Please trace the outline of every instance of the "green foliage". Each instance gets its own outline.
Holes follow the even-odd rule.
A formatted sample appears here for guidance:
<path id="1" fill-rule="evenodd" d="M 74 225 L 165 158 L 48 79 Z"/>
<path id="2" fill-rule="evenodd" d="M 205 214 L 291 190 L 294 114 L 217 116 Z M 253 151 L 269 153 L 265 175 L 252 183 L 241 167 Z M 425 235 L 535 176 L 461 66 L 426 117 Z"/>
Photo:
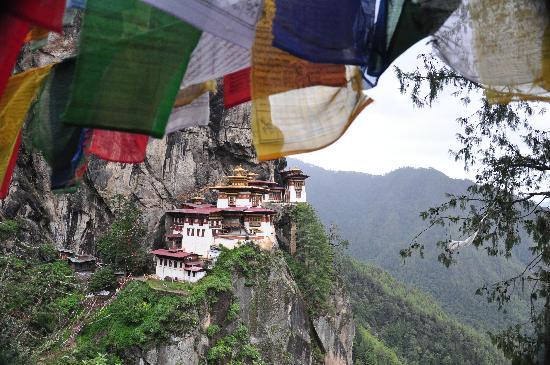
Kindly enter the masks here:
<path id="1" fill-rule="evenodd" d="M 133 281 L 120 291 L 114 301 L 93 316 L 85 326 L 77 338 L 77 347 L 68 355 L 73 363 L 94 358 L 98 354 L 107 354 L 123 358 L 127 349 L 133 346 L 143 346 L 164 341 L 172 335 L 185 332 L 198 325 L 200 317 L 206 305 L 215 304 L 221 294 L 230 292 L 233 288 L 231 278 L 232 272 L 239 272 L 250 276 L 265 272 L 269 258 L 255 246 L 245 245 L 232 250 L 223 250 L 215 266 L 208 275 L 196 283 L 171 283 L 178 286 L 160 287 L 158 281 L 148 282 Z M 247 347 L 243 347 L 234 355 L 243 359 L 254 359 L 254 352 Z M 238 303 L 234 301 L 229 310 L 235 312 L 237 317 L 239 312 Z M 207 331 L 210 336 L 214 336 L 220 330 L 212 326 Z M 225 345 L 222 343 L 217 351 L 222 352 Z M 178 294 L 169 291 L 174 289 Z"/>
<path id="2" fill-rule="evenodd" d="M 328 305 L 328 298 L 331 292 L 335 276 L 333 264 L 333 260 L 334 254 L 328 237 L 324 227 L 313 209 L 309 204 L 303 203 L 299 203 L 294 208 L 292 212 L 294 222 L 296 223 L 296 254 L 293 256 L 287 255 L 286 258 L 292 274 L 301 290 L 308 305 L 308 309 L 313 316 L 325 313 L 331 309 Z"/>
<path id="3" fill-rule="evenodd" d="M 231 321 L 235 319 L 239 316 L 240 308 L 239 304 L 237 301 L 233 301 L 231 304 L 227 314 L 226 319 L 229 321 Z"/>
<path id="4" fill-rule="evenodd" d="M 212 337 L 219 333 L 221 328 L 220 327 L 219 325 L 215 324 L 211 324 L 207 329 L 207 335 L 208 337 Z"/>
<path id="5" fill-rule="evenodd" d="M 119 195 L 115 197 L 115 218 L 111 226 L 108 231 L 99 237 L 97 246 L 97 250 L 103 262 L 111 265 L 116 270 L 122 270 L 137 275 L 142 274 L 148 270 L 149 260 L 144 244 L 144 239 L 146 235 L 146 227 L 143 221 L 141 212 L 135 204 L 122 196 Z"/>
<path id="6" fill-rule="evenodd" d="M 118 287 L 118 283 L 117 278 L 113 269 L 109 266 L 105 266 L 92 274 L 89 281 L 88 286 L 88 290 L 92 292 L 98 292 L 104 290 L 114 290 Z"/>
<path id="7" fill-rule="evenodd" d="M 403 364 L 392 350 L 387 347 L 367 330 L 363 327 L 359 325 L 356 329 L 356 333 L 353 346 L 353 359 L 354 365 L 401 365 Z"/>
<path id="8" fill-rule="evenodd" d="M 504 357 L 491 343 L 488 339 L 450 317 L 427 295 L 417 290 L 411 289 L 399 283 L 388 274 L 380 269 L 365 265 L 346 257 L 341 257 L 337 262 L 338 270 L 350 294 L 356 325 L 374 330 L 378 340 L 398 356 L 400 362 L 410 364 L 434 365 L 457 364 L 506 364 Z M 355 338 L 355 345 L 363 349 L 377 345 L 371 338 Z M 364 352 L 354 352 L 356 361 L 367 361 Z M 383 351 L 383 358 L 392 358 L 391 352 Z M 364 337 L 362 332 L 358 330 L 357 335 Z"/>
<path id="9" fill-rule="evenodd" d="M 17 364 L 27 362 L 33 350 L 48 335 L 66 325 L 70 319 L 80 311 L 80 303 L 83 297 L 72 271 L 64 261 L 49 262 L 37 261 L 30 259 L 22 260 L 14 257 L 0 256 L 0 270 L 1 274 L 0 287 L 0 358 L 0 364 Z"/>
<path id="10" fill-rule="evenodd" d="M 56 260 L 58 256 L 58 253 L 55 247 L 51 244 L 43 244 L 39 246 L 38 250 L 38 254 L 40 259 L 45 262 L 52 262 Z"/>
<path id="11" fill-rule="evenodd" d="M 260 354 L 257 348 L 250 343 L 250 338 L 247 327 L 241 323 L 233 332 L 216 341 L 214 346 L 209 349 L 207 355 L 208 364 L 217 364 L 240 365 L 249 364 L 258 365 L 263 364 Z"/>
<path id="12" fill-rule="evenodd" d="M 0 223 L 0 240 L 4 241 L 13 237 L 16 235 L 19 229 L 19 225 L 17 221 L 13 220 L 5 220 L 1 222 Z"/>

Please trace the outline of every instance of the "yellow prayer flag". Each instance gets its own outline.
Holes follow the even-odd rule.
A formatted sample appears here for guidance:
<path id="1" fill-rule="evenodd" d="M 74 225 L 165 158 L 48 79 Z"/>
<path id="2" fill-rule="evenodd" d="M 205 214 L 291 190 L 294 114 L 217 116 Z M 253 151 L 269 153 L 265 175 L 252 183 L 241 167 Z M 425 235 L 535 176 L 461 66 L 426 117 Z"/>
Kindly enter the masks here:
<path id="1" fill-rule="evenodd" d="M 53 64 L 39 68 L 35 68 L 16 75 L 10 78 L 0 101 L 0 181 L 3 181 L 12 151 L 17 139 L 18 134 L 24 121 L 29 108 L 36 94 L 45 78 L 48 74 Z"/>

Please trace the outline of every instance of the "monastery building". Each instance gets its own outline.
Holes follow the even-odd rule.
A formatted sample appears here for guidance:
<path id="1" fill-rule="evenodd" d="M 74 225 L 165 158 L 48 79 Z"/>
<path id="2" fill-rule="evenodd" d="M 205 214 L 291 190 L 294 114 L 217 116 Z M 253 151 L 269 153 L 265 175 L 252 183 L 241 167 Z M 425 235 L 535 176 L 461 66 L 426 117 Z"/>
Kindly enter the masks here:
<path id="1" fill-rule="evenodd" d="M 156 250 L 152 252 L 156 257 L 156 275 L 163 279 L 167 277 L 179 280 L 197 281 L 205 274 L 200 260 L 215 260 L 219 254 L 221 246 L 231 249 L 247 241 L 252 241 L 265 250 L 271 250 L 277 242 L 273 222 L 275 211 L 263 206 L 267 203 L 294 203 L 306 201 L 305 180 L 308 176 L 303 174 L 301 170 L 295 168 L 281 173 L 284 184 L 284 188 L 271 181 L 257 180 L 258 175 L 238 167 L 233 170 L 233 174 L 226 177 L 226 182 L 209 188 L 218 194 L 216 205 L 205 203 L 201 197 L 194 197 L 190 203 L 185 203 L 178 209 L 167 211 L 165 216 L 166 250 Z"/>

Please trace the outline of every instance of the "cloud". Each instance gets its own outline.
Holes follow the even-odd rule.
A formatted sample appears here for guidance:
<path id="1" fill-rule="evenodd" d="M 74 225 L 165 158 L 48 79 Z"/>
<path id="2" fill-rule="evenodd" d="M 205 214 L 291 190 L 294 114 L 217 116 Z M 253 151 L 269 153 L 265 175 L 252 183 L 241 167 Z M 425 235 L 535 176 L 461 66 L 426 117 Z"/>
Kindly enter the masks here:
<path id="1" fill-rule="evenodd" d="M 455 136 L 461 130 L 456 121 L 457 117 L 474 112 L 462 106 L 458 100 L 451 95 L 452 90 L 445 90 L 439 101 L 430 108 L 417 109 L 408 96 L 399 93 L 399 84 L 392 65 L 382 76 L 377 87 L 366 92 L 376 101 L 364 110 L 341 139 L 332 145 L 322 150 L 294 156 L 299 159 L 332 170 L 347 170 L 379 174 L 383 174 L 404 166 L 421 167 L 432 167 L 452 177 L 460 178 L 471 177 L 471 173 L 464 172 L 462 164 L 454 161 L 448 150 L 458 148 Z M 425 40 L 418 43 L 396 60 L 396 65 L 405 70 L 412 70 L 420 63 L 417 59 L 418 54 L 431 51 Z"/>

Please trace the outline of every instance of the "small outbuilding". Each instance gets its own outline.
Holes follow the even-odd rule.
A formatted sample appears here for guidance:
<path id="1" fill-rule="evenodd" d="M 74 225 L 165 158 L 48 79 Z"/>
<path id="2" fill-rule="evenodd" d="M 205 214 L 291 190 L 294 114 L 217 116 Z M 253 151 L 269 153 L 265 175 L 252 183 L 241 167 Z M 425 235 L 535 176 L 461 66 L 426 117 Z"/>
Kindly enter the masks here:
<path id="1" fill-rule="evenodd" d="M 96 267 L 97 262 L 97 258 L 91 255 L 74 255 L 76 256 L 69 257 L 68 260 L 70 266 L 74 271 L 79 272 L 85 272 L 94 271 Z"/>

